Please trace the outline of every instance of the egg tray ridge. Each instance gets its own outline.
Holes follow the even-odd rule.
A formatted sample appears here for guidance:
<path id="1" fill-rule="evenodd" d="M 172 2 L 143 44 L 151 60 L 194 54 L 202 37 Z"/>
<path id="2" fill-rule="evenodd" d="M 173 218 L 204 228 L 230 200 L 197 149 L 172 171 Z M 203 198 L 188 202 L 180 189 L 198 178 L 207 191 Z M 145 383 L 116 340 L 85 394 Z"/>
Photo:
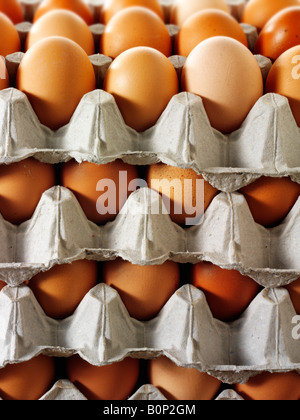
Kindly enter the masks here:
<path id="1" fill-rule="evenodd" d="M 19 161 L 31 156 L 41 161 L 54 164 L 74 159 L 79 162 L 87 161 L 103 165 L 119 158 L 130 164 L 147 165 L 161 162 L 182 168 L 191 168 L 200 173 L 216 188 L 225 192 L 234 192 L 264 175 L 278 177 L 288 176 L 300 183 L 300 133 L 290 109 L 287 99 L 277 94 L 268 94 L 260 98 L 249 114 L 241 128 L 227 137 L 211 127 L 201 98 L 192 94 L 183 92 L 173 97 L 158 121 L 153 127 L 143 133 L 139 133 L 125 125 L 124 121 L 112 95 L 102 90 L 96 90 L 85 95 L 78 106 L 69 124 L 54 132 L 40 123 L 25 94 L 14 88 L 10 88 L 0 92 L 0 164 L 7 164 Z"/>
<path id="2" fill-rule="evenodd" d="M 240 193 L 222 193 L 215 197 L 205 214 L 203 221 L 200 225 L 185 229 L 172 222 L 168 214 L 152 214 L 152 208 L 165 208 L 158 192 L 145 188 L 132 193 L 116 219 L 103 226 L 98 226 L 87 219 L 74 195 L 68 189 L 57 186 L 44 193 L 32 219 L 18 226 L 13 225 L 0 217 L 0 242 L 4 244 L 0 252 L 0 279 L 12 286 L 18 285 L 31 278 L 40 271 L 45 271 L 57 264 L 62 264 L 85 258 L 101 261 L 120 257 L 135 264 L 144 265 L 158 265 L 169 259 L 181 263 L 196 263 L 203 260 L 208 261 L 227 269 L 236 269 L 251 277 L 264 287 L 275 287 L 285 285 L 300 277 L 299 254 L 300 198 L 290 213 L 281 225 L 272 229 L 266 229 L 254 222 L 245 198 Z"/>
<path id="3" fill-rule="evenodd" d="M 17 286 L 30 279 L 39 272 L 48 270 L 57 264 L 68 263 L 85 258 L 100 261 L 113 260 L 119 257 L 137 265 L 158 265 L 168 260 L 183 263 L 195 263 L 205 260 L 227 269 L 235 269 L 251 277 L 264 287 L 277 287 L 285 285 L 300 277 L 300 245 L 299 241 L 300 219 L 300 198 L 280 227 L 266 229 L 254 222 L 245 198 L 240 193 L 222 193 L 215 197 L 205 214 L 201 224 L 185 229 L 172 222 L 159 194 L 147 188 L 140 189 L 130 195 L 121 212 L 114 221 L 99 227 L 87 219 L 73 193 L 67 189 L 57 186 L 44 193 L 32 218 L 19 226 L 13 225 L 0 217 L 0 243 L 4 244 L 0 252 L 0 279 L 12 286 Z M 151 214 L 160 207 L 161 214 Z"/>
<path id="4" fill-rule="evenodd" d="M 96 366 L 102 366 L 121 361 L 127 357 L 142 359 L 152 359 L 164 355 L 179 366 L 194 368 L 202 372 L 206 372 L 228 384 L 246 382 L 250 377 L 266 371 L 277 372 L 300 371 L 300 340 L 295 340 L 292 335 L 294 327 L 292 320 L 296 314 L 288 293 L 285 289 L 265 289 L 257 296 L 239 319 L 231 323 L 224 323 L 213 318 L 203 293 L 191 285 L 182 286 L 170 299 L 156 318 L 147 322 L 141 322 L 129 317 L 128 313 L 117 292 L 103 283 L 93 288 L 84 298 L 72 316 L 60 321 L 47 317 L 36 300 L 32 292 L 27 286 L 5 287 L 0 294 L 0 315 L 1 325 L 0 348 L 0 366 L 4 367 L 7 363 L 18 363 L 29 360 L 40 354 L 56 357 L 69 357 L 74 354 L 79 354 L 83 359 Z"/>

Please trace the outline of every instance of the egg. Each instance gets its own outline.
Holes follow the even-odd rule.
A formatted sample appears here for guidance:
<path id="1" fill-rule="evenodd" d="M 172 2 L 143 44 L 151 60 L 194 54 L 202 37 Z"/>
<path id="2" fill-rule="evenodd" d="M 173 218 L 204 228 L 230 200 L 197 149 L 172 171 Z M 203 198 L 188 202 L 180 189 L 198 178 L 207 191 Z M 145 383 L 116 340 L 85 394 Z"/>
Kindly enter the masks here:
<path id="1" fill-rule="evenodd" d="M 157 0 L 106 0 L 103 5 L 101 13 L 101 22 L 106 25 L 115 14 L 124 9 L 128 7 L 137 6 L 145 7 L 151 10 L 159 16 L 164 21 L 164 13 L 159 1 Z"/>
<path id="2" fill-rule="evenodd" d="M 298 7 L 292 7 L 284 9 L 276 14 L 269 20 L 260 33 L 255 46 L 254 52 L 269 58 L 274 61 L 282 54 L 289 49 L 300 44 L 300 27 L 299 23 L 300 17 L 300 2 Z"/>
<path id="3" fill-rule="evenodd" d="M 282 178 L 262 177 L 240 190 L 247 202 L 255 222 L 266 227 L 273 227 L 281 223 L 288 214 L 298 199 L 300 192 L 300 185 L 289 178 Z"/>
<path id="4" fill-rule="evenodd" d="M 54 359 L 43 355 L 39 355 L 31 360 L 15 364 L 10 364 L 1 369 L 0 370 L 0 397 L 4 400 L 25 400 L 27 401 L 40 399 L 45 393 L 49 391 L 53 384 L 55 376 L 55 366 Z"/>
<path id="5" fill-rule="evenodd" d="M 4 164 L 0 165 L 0 212 L 5 219 L 10 222 L 17 225 L 31 218 L 40 200 L 43 193 L 47 190 L 56 185 L 56 178 L 54 166 L 40 162 L 32 158 L 29 158 L 22 161 L 8 165 Z"/>
<path id="6" fill-rule="evenodd" d="M 0 57 L 0 90 L 1 90 L 9 88 L 10 84 L 9 77 L 4 59 Z"/>
<path id="7" fill-rule="evenodd" d="M 130 358 L 127 358 L 120 362 L 117 362 L 110 365 L 98 367 L 90 364 L 84 360 L 83 361 L 78 354 L 67 359 L 66 364 L 67 375 L 69 380 L 77 387 L 88 400 L 124 400 L 130 397 L 138 381 L 140 367 L 139 366 L 139 360 Z"/>
<path id="8" fill-rule="evenodd" d="M 168 400 L 174 400 L 189 401 L 193 400 L 198 401 L 203 400 L 213 400 L 220 389 L 221 383 L 219 380 L 205 373 L 203 373 L 193 368 L 183 368 L 178 366 L 166 357 L 160 357 L 160 358 L 149 361 L 148 372 L 150 383 L 156 387 Z"/>
<path id="9" fill-rule="evenodd" d="M 204 292 L 207 302 L 214 317 L 215 318 L 225 322 L 231 321 L 237 319 L 246 309 L 260 291 L 260 286 L 248 276 L 242 275 L 239 271 L 223 269 L 209 262 L 204 261 L 194 265 L 192 269 L 192 284 Z"/>
<path id="10" fill-rule="evenodd" d="M 297 372 L 279 373 L 273 373 L 265 372 L 252 378 L 245 384 L 237 384 L 234 388 L 239 395 L 246 400 L 271 401 L 295 401 L 300 399 L 300 376 Z"/>
<path id="11" fill-rule="evenodd" d="M 182 90 L 201 96 L 209 119 L 213 128 L 225 134 L 231 133 L 240 127 L 254 105 L 263 94 L 263 81 L 262 74 L 257 61 L 249 49 L 245 47 L 242 43 L 227 37 L 217 36 L 204 41 L 194 48 L 188 57 L 183 68 L 182 77 Z"/>
<path id="12" fill-rule="evenodd" d="M 185 21 L 179 31 L 175 41 L 175 50 L 176 54 L 187 57 L 198 44 L 206 39 L 216 36 L 227 36 L 235 39 L 247 47 L 248 47 L 247 38 L 240 24 L 230 15 L 222 10 L 212 9 L 208 9 L 195 13 Z"/>
<path id="13" fill-rule="evenodd" d="M 0 291 L 5 287 L 8 285 L 3 281 L 0 280 Z"/>
<path id="14" fill-rule="evenodd" d="M 28 284 L 36 298 L 46 314 L 48 316 L 55 319 L 63 319 L 73 314 L 73 313 L 87 293 L 97 284 L 97 264 L 95 261 L 83 260 L 79 260 L 69 264 L 57 265 L 45 272 L 41 272 L 30 280 Z"/>
<path id="15" fill-rule="evenodd" d="M 242 22 L 255 26 L 260 31 L 264 26 L 276 13 L 285 8 L 291 6 L 300 6 L 300 0 L 250 0 L 246 3 L 242 17 Z"/>
<path id="16" fill-rule="evenodd" d="M 105 55 L 110 57 L 115 58 L 123 52 L 134 47 L 144 46 L 151 47 L 156 49 L 168 57 L 172 55 L 172 44 L 170 35 L 166 26 L 158 15 L 149 9 L 144 7 L 129 7 L 115 14 L 106 26 L 100 42 L 100 52 Z"/>
<path id="17" fill-rule="evenodd" d="M 102 165 L 86 162 L 80 164 L 73 160 L 69 162 L 64 164 L 63 163 L 61 175 L 62 185 L 73 192 L 80 204 L 88 219 L 93 222 L 99 224 L 103 224 L 114 219 L 125 203 L 131 192 L 137 188 L 130 190 L 130 185 L 136 185 L 135 181 L 138 177 L 137 167 L 127 164 L 119 160 L 106 164 Z M 103 184 L 99 186 L 99 182 Z"/>
<path id="18" fill-rule="evenodd" d="M 11 19 L 14 24 L 17 24 L 23 22 L 24 20 L 23 10 L 21 4 L 18 0 L 0 0 L 0 12 L 4 13 L 5 15 Z"/>
<path id="19" fill-rule="evenodd" d="M 179 287 L 180 281 L 180 275 L 178 263 L 167 261 L 161 265 L 145 266 L 134 265 L 129 262 L 118 259 L 119 260 L 105 262 L 103 269 L 103 281 L 118 292 L 130 315 L 132 317 L 141 321 L 146 321 L 155 317 Z"/>
<path id="20" fill-rule="evenodd" d="M 17 52 L 21 50 L 21 44 L 19 35 L 14 25 L 10 19 L 4 14 L 0 12 L 0 30 L 1 34 L 0 43 L 0 55 L 4 57 L 10 54 Z"/>
<path id="21" fill-rule="evenodd" d="M 297 279 L 285 287 L 288 291 L 292 302 L 294 307 L 297 314 L 300 315 L 300 278 Z"/>
<path id="22" fill-rule="evenodd" d="M 184 0 L 175 0 L 172 4 L 170 22 L 175 25 L 182 26 L 185 21 L 194 14 L 202 10 L 209 9 L 215 9 L 222 10 L 229 13 L 229 9 L 227 4 L 225 0 L 188 0 L 190 1 Z"/>
<path id="23" fill-rule="evenodd" d="M 34 23 L 30 30 L 26 40 L 26 50 L 35 44 L 39 41 L 51 36 L 61 36 L 72 40 L 82 47 L 87 54 L 88 55 L 93 55 L 95 51 L 94 40 L 91 32 L 88 26 L 82 18 L 75 13 L 68 10 L 59 9 L 57 10 L 49 11 Z"/>
<path id="24" fill-rule="evenodd" d="M 136 47 L 128 50 L 119 55 L 112 63 L 105 76 L 103 89 L 113 95 L 126 124 L 137 131 L 142 132 L 153 126 L 157 121 L 173 96 L 179 92 L 178 79 L 175 69 L 167 57 L 160 52 L 152 48 L 146 47 Z"/>
<path id="25" fill-rule="evenodd" d="M 88 56 L 82 48 L 73 41 L 63 37 L 49 37 L 38 42 L 27 51 L 22 60 L 17 73 L 17 88 L 26 94 L 41 123 L 53 130 L 56 130 L 68 123 L 80 101 L 85 94 L 95 89 L 95 75 L 92 64 Z"/>
<path id="26" fill-rule="evenodd" d="M 93 25 L 94 19 L 91 10 L 83 0 L 43 0 L 40 4 L 35 13 L 33 22 L 35 22 L 42 16 L 48 12 L 55 9 L 66 9 L 72 11 L 81 16 L 84 21 L 89 25 Z"/>
<path id="27" fill-rule="evenodd" d="M 266 81 L 266 85 L 265 89 L 266 93 L 275 93 L 286 97 L 289 101 L 289 103 L 297 124 L 300 128 L 300 93 L 299 89 L 300 85 L 300 44 L 284 52 L 275 62 L 271 68 Z"/>
<path id="28" fill-rule="evenodd" d="M 179 225 L 191 225 L 196 224 L 201 220 L 203 213 L 208 208 L 214 197 L 220 192 L 213 187 L 192 169 L 183 169 L 163 164 L 162 162 L 157 164 L 150 165 L 147 174 L 147 181 L 150 188 L 158 192 L 162 195 L 163 200 L 172 220 Z M 204 192 L 203 189 L 203 182 L 204 184 Z"/>

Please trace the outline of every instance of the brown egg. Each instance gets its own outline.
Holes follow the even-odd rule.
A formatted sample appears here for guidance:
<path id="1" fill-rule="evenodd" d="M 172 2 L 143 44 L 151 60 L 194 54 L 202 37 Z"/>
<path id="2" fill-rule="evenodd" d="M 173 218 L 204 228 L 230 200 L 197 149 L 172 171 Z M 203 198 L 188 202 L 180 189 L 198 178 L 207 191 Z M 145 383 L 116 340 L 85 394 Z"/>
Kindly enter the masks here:
<path id="1" fill-rule="evenodd" d="M 161 53 L 153 48 L 145 47 L 137 47 L 126 51 L 119 55 L 113 62 L 107 71 L 103 89 L 113 95 L 127 125 L 140 132 L 144 131 L 155 124 L 173 96 L 179 92 L 179 85 L 176 72 L 170 61 Z"/>
<path id="2" fill-rule="evenodd" d="M 1 32 L 0 45 L 0 55 L 4 57 L 10 54 L 17 52 L 21 50 L 21 44 L 19 35 L 17 30 L 11 20 L 4 14 L 0 12 L 0 28 Z"/>
<path id="3" fill-rule="evenodd" d="M 211 186 L 208 182 L 204 180 L 204 196 L 202 187 L 203 177 L 191 169 L 183 169 L 166 165 L 162 163 L 149 166 L 147 177 L 147 181 L 150 188 L 155 190 L 162 195 L 166 207 L 170 212 L 170 218 L 176 223 L 182 225 L 190 225 L 197 224 L 203 216 L 203 212 L 207 209 L 214 197 L 218 194 L 218 190 Z"/>
<path id="4" fill-rule="evenodd" d="M 268 228 L 273 227 L 281 223 L 291 210 L 300 196 L 300 184 L 293 181 L 288 177 L 284 178 L 262 177 L 240 190 L 247 202 L 255 222 Z"/>
<path id="5" fill-rule="evenodd" d="M 45 393 L 49 391 L 53 384 L 55 376 L 55 366 L 53 358 L 41 355 L 28 361 L 16 364 L 10 364 L 1 369 L 0 370 L 0 397 L 5 400 L 39 400 Z"/>
<path id="6" fill-rule="evenodd" d="M 167 261 L 161 265 L 145 266 L 134 265 L 129 262 L 118 259 L 119 260 L 106 262 L 103 271 L 103 281 L 110 286 L 117 290 L 131 317 L 143 321 L 149 320 L 155 317 L 179 287 L 180 283 L 180 276 L 179 267 L 177 263 L 171 261 Z"/>
<path id="7" fill-rule="evenodd" d="M 260 286 L 251 278 L 242 274 L 236 270 L 227 270 L 207 262 L 201 262 L 194 265 L 192 269 L 192 284 L 204 292 L 207 302 L 214 317 L 225 322 L 232 321 L 238 318 L 246 309 L 260 291 Z"/>
<path id="8" fill-rule="evenodd" d="M 137 167 L 127 164 L 119 160 L 103 165 L 99 165 L 87 162 L 83 162 L 79 164 L 74 160 L 62 165 L 62 186 L 70 189 L 75 195 L 87 217 L 91 221 L 98 224 L 103 224 L 114 219 L 121 209 L 132 191 L 129 191 L 129 185 L 135 182 L 138 177 Z M 104 184 L 99 186 L 99 182 Z"/>
<path id="9" fill-rule="evenodd" d="M 249 49 L 234 39 L 226 37 L 214 37 L 201 42 L 190 54 L 185 63 L 182 74 L 182 90 L 193 93 L 202 97 L 205 108 L 212 127 L 225 134 L 230 133 L 238 129 L 246 118 L 248 114 L 257 101 L 263 94 L 263 80 L 261 71 L 255 58 Z"/>
<path id="10" fill-rule="evenodd" d="M 124 400 L 130 397 L 137 383 L 139 375 L 139 360 L 130 358 L 127 358 L 120 362 L 114 363 L 110 365 L 100 367 L 94 366 L 82 359 L 77 354 L 67 359 L 66 365 L 68 378 L 82 393 L 88 400 Z"/>
<path id="11" fill-rule="evenodd" d="M 149 361 L 149 377 L 150 383 L 156 387 L 168 400 L 193 400 L 197 401 L 204 400 L 213 400 L 221 386 L 221 382 L 215 378 L 207 374 L 192 368 L 183 368 L 178 366 L 166 357 L 161 357 L 157 359 Z"/>
<path id="12" fill-rule="evenodd" d="M 285 8 L 291 6 L 300 6 L 300 0 L 250 0 L 246 3 L 242 18 L 242 22 L 255 26 L 260 31 L 264 26 L 276 13 Z"/>
<path id="13" fill-rule="evenodd" d="M 40 273 L 30 280 L 28 284 L 47 316 L 56 319 L 63 319 L 73 314 L 73 313 L 87 293 L 97 284 L 97 264 L 95 261 L 79 260 L 71 264 L 57 265 L 48 271 Z"/>
<path id="14" fill-rule="evenodd" d="M 6 89 L 10 87 L 9 77 L 4 59 L 0 57 L 0 90 Z"/>
<path id="15" fill-rule="evenodd" d="M 297 372 L 279 373 L 271 373 L 267 372 L 258 375 L 252 378 L 245 384 L 241 384 L 235 385 L 236 392 L 242 397 L 247 400 L 270 401 L 291 401 L 300 399 L 300 376 Z"/>
<path id="16" fill-rule="evenodd" d="M 88 56 L 83 49 L 72 40 L 62 37 L 50 37 L 40 41 L 31 47 L 26 53 L 22 60 L 17 73 L 17 88 L 26 94 L 41 123 L 54 130 L 56 130 L 68 123 L 80 101 L 85 94 L 95 89 L 95 73 L 91 62 Z"/>
<path id="17" fill-rule="evenodd" d="M 70 10 L 74 12 L 83 18 L 88 25 L 92 25 L 94 20 L 90 9 L 83 0 L 43 0 L 38 7 L 34 16 L 34 23 L 42 16 L 46 13 L 52 10 L 57 9 L 65 9 Z"/>
<path id="18" fill-rule="evenodd" d="M 107 25 L 101 38 L 100 47 L 100 52 L 105 55 L 110 57 L 115 58 L 123 52 L 134 47 L 144 46 L 156 49 L 168 57 L 172 55 L 172 45 L 170 36 L 167 28 L 161 19 L 156 13 L 147 8 L 137 6 L 126 8 L 114 15 Z"/>
<path id="19" fill-rule="evenodd" d="M 182 26 L 185 21 L 190 17 L 196 13 L 202 10 L 209 9 L 215 9 L 222 10 L 229 13 L 229 9 L 227 5 L 225 0 L 175 0 L 172 5 L 171 16 L 171 23 L 180 26 Z"/>
<path id="20" fill-rule="evenodd" d="M 10 18 L 15 25 L 24 21 L 24 17 L 22 8 L 21 3 L 17 0 L 0 0 L 0 11 Z M 2 30 L 1 33 L 2 35 Z"/>
<path id="21" fill-rule="evenodd" d="M 5 219 L 14 224 L 19 224 L 31 218 L 44 192 L 56 185 L 55 176 L 55 171 L 54 166 L 40 162 L 32 158 L 28 158 L 20 162 L 8 165 L 0 164 L 0 212 Z"/>
<path id="22" fill-rule="evenodd" d="M 300 27 L 299 23 L 300 17 L 300 1 L 298 6 L 285 8 L 273 16 L 265 25 L 260 33 L 255 45 L 254 52 L 255 54 L 259 54 L 269 58 L 274 61 L 282 54 L 289 49 L 295 46 L 299 45 L 300 31 Z"/>
<path id="23" fill-rule="evenodd" d="M 289 103 L 297 124 L 300 128 L 300 93 L 299 89 L 300 85 L 300 44 L 284 52 L 274 63 L 268 75 L 266 83 L 266 93 L 275 93 L 286 97 L 289 101 Z"/>
<path id="24" fill-rule="evenodd" d="M 72 40 L 82 47 L 88 55 L 93 55 L 95 51 L 94 40 L 91 32 L 88 26 L 82 18 L 75 13 L 68 10 L 58 9 L 49 12 L 42 16 L 31 28 L 26 40 L 26 50 L 31 47 L 39 41 L 52 36 L 61 36 Z"/>
<path id="25" fill-rule="evenodd" d="M 176 38 L 175 49 L 176 54 L 187 57 L 198 44 L 206 39 L 217 36 L 227 36 L 235 39 L 247 47 L 248 47 L 248 43 L 247 38 L 240 24 L 230 15 L 222 10 L 212 9 L 208 9 L 196 13 L 187 19 L 182 26 Z"/>
<path id="26" fill-rule="evenodd" d="M 128 7 L 137 6 L 145 7 L 151 10 L 157 14 L 164 21 L 164 15 L 162 7 L 158 0 L 106 0 L 102 8 L 101 17 L 101 21 L 106 25 L 114 15 L 120 11 Z"/>

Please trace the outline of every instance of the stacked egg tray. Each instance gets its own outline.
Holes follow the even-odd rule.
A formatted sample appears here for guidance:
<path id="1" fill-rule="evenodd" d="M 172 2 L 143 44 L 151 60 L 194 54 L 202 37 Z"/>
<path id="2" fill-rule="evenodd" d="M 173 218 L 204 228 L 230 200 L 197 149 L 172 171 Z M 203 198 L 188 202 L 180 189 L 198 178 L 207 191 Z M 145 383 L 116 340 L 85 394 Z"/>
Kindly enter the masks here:
<path id="1" fill-rule="evenodd" d="M 225 384 L 241 383 L 263 371 L 277 372 L 300 371 L 300 341 L 293 338 L 293 319 L 296 314 L 287 290 L 281 287 L 300 277 L 300 199 L 280 226 L 268 230 L 254 222 L 247 203 L 238 190 L 264 175 L 279 177 L 289 176 L 300 184 L 300 133 L 286 98 L 273 94 L 264 95 L 256 104 L 239 130 L 226 136 L 211 127 L 200 97 L 183 92 L 173 97 L 156 125 L 142 134 L 126 126 L 113 97 L 99 88 L 82 98 L 69 124 L 55 132 L 41 125 L 26 96 L 14 87 L 0 92 L 0 164 L 6 164 L 19 161 L 32 156 L 41 161 L 56 164 L 72 159 L 102 164 L 119 159 L 134 165 L 149 165 L 160 161 L 181 168 L 192 168 L 221 191 L 209 207 L 201 224 L 185 229 L 172 222 L 168 214 L 151 214 L 152 206 L 162 202 L 160 195 L 150 189 L 144 188 L 132 193 L 116 220 L 100 227 L 87 219 L 75 197 L 68 189 L 58 186 L 45 192 L 31 220 L 15 227 L 0 216 L 0 243 L 4 244 L 0 254 L 0 279 L 9 284 L 0 292 L 0 366 L 29 360 L 41 353 L 56 357 L 68 357 L 76 353 L 92 364 L 100 366 L 119 361 L 128 356 L 143 359 L 149 359 L 165 355 L 179 366 L 195 368 L 215 376 Z M 214 319 L 202 292 L 189 284 L 184 285 L 171 298 L 156 318 L 147 322 L 140 322 L 130 317 L 117 292 L 104 284 L 99 284 L 88 293 L 72 316 L 60 322 L 47 317 L 30 290 L 24 283 L 38 273 L 54 266 L 85 258 L 100 261 L 113 260 L 119 257 L 139 265 L 161 264 L 168 259 L 184 264 L 208 261 L 227 269 L 236 269 L 252 278 L 264 288 L 238 320 L 227 323 Z M 42 399 L 86 399 L 71 382 L 61 379 Z M 166 399 L 154 386 L 144 385 L 130 399 Z M 99 55 L 92 58 L 100 83 L 110 59 Z M 12 81 L 22 53 L 6 57 Z M 224 390 L 217 399 L 237 400 L 241 399 L 233 390 Z M 36 3 L 24 0 L 25 14 L 30 21 Z M 239 16 L 244 5 L 242 0 L 231 5 L 234 15 Z M 258 56 L 263 72 L 269 65 L 268 60 Z M 22 24 L 19 29 L 25 37 L 30 24 Z M 97 15 L 100 6 L 95 1 L 91 6 Z M 181 57 L 172 57 L 173 63 L 182 63 Z"/>

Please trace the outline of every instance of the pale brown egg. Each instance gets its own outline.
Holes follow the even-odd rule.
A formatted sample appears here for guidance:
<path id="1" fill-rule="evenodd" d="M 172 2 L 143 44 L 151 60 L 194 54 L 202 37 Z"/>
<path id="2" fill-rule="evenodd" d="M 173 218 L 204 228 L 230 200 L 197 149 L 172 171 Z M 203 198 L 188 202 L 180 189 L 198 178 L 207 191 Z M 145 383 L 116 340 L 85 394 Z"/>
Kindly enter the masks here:
<path id="1" fill-rule="evenodd" d="M 48 316 L 55 319 L 63 319 L 73 314 L 73 313 L 87 293 L 97 284 L 97 264 L 95 261 L 83 260 L 79 260 L 69 264 L 57 265 L 45 272 L 41 272 L 30 280 L 28 284 L 36 298 L 46 314 Z"/>
<path id="2" fill-rule="evenodd" d="M 300 0 L 249 0 L 245 5 L 245 7 L 242 18 L 242 22 L 255 26 L 260 31 L 273 16 L 278 12 L 283 9 L 287 7 L 294 6 L 300 6 Z"/>
<path id="3" fill-rule="evenodd" d="M 137 47 L 128 50 L 119 55 L 113 62 L 107 71 L 104 83 L 104 89 L 113 95 L 120 110 L 126 124 L 137 131 L 141 132 L 151 127 L 155 124 L 173 96 L 178 93 L 179 89 L 178 77 L 173 66 L 166 56 L 153 48 L 145 47 Z"/>
<path id="4" fill-rule="evenodd" d="M 205 108 L 212 127 L 225 134 L 231 133 L 240 127 L 254 105 L 263 94 L 263 81 L 262 74 L 257 61 L 249 49 L 234 39 L 227 37 L 218 36 L 206 40 L 200 43 L 189 55 L 184 66 L 182 74 L 182 90 L 201 96 Z"/>
<path id="5" fill-rule="evenodd" d="M 274 63 L 268 75 L 265 88 L 267 93 L 275 93 L 284 96 L 288 99 L 291 110 L 295 118 L 297 124 L 300 128 L 300 89 L 299 91 L 300 83 L 300 44 L 284 52 Z"/>
<path id="6" fill-rule="evenodd" d="M 35 44 L 39 41 L 52 36 L 61 36 L 72 40 L 82 47 L 88 55 L 93 55 L 95 51 L 94 40 L 91 32 L 88 26 L 80 16 L 73 12 L 68 10 L 58 9 L 49 12 L 42 16 L 31 28 L 26 40 L 26 50 Z"/>
<path id="7" fill-rule="evenodd" d="M 147 181 L 150 188 L 157 191 L 161 194 L 166 207 L 170 214 L 171 219 L 176 223 L 183 225 L 190 225 L 197 224 L 201 219 L 205 210 L 208 208 L 213 199 L 219 192 L 217 189 L 212 186 L 192 169 L 183 169 L 163 164 L 163 162 L 149 166 L 147 174 Z M 204 182 L 204 188 L 201 186 Z"/>
<path id="8" fill-rule="evenodd" d="M 29 158 L 22 161 L 8 165 L 4 164 L 0 165 L 0 212 L 5 219 L 14 224 L 19 224 L 31 218 L 44 192 L 56 185 L 56 178 L 54 166 L 40 162 L 32 158 Z"/>
<path id="9" fill-rule="evenodd" d="M 138 359 L 127 358 L 120 362 L 117 362 L 110 365 L 100 367 L 92 365 L 81 358 L 78 354 L 67 359 L 66 363 L 68 379 L 79 389 L 88 400 L 124 400 L 130 397 L 138 381 L 140 367 Z"/>
<path id="10" fill-rule="evenodd" d="M 172 5 L 171 13 L 171 17 L 170 19 L 171 23 L 180 26 L 182 26 L 185 21 L 191 16 L 196 13 L 202 10 L 209 9 L 215 9 L 222 10 L 229 13 L 229 9 L 225 0 L 175 0 Z"/>
<path id="11" fill-rule="evenodd" d="M 164 15 L 162 7 L 158 0 L 106 0 L 103 5 L 101 13 L 101 23 L 107 24 L 114 15 L 120 11 L 128 7 L 137 6 L 145 7 L 151 10 L 157 14 L 164 21 Z"/>
<path id="12" fill-rule="evenodd" d="M 103 224 L 114 219 L 122 207 L 133 190 L 129 191 L 129 185 L 136 182 L 134 181 L 138 178 L 138 174 L 136 166 L 127 164 L 120 160 L 102 165 L 86 162 L 80 164 L 73 160 L 62 165 L 62 186 L 68 188 L 73 192 L 80 204 L 88 219 L 93 222 L 99 224 Z M 104 184 L 99 186 L 99 182 Z"/>
<path id="13" fill-rule="evenodd" d="M 134 265 L 129 262 L 118 259 L 118 260 L 106 262 L 103 269 L 103 281 L 110 286 L 117 290 L 131 317 L 143 321 L 151 319 L 155 317 L 179 287 L 180 281 L 180 276 L 179 267 L 177 263 L 171 261 L 167 261 L 161 265 L 145 266 Z"/>
<path id="14" fill-rule="evenodd" d="M 4 58 L 1 58 L 0 56 L 0 90 L 1 90 L 9 88 L 10 84 L 9 77 L 6 66 Z"/>
<path id="15" fill-rule="evenodd" d="M 172 55 L 172 42 L 168 30 L 166 26 L 156 13 L 147 8 L 135 6 L 127 8 L 115 14 L 106 26 L 100 42 L 100 52 L 105 55 L 110 57 L 115 58 L 123 52 L 134 47 L 144 46 L 156 49 L 168 57 Z"/>
<path id="16" fill-rule="evenodd" d="M 87 4 L 82 0 L 43 0 L 39 5 L 35 13 L 34 18 L 34 23 L 42 16 L 52 10 L 57 9 L 63 9 L 70 10 L 74 12 L 83 18 L 88 25 L 93 25 L 94 19 L 91 11 Z"/>
<path id="17" fill-rule="evenodd" d="M 17 88 L 26 94 L 41 123 L 53 130 L 56 130 L 68 123 L 80 101 L 85 94 L 95 89 L 95 73 L 91 62 L 88 56 L 83 49 L 72 40 L 62 37 L 49 37 L 38 42 L 27 51 L 22 60 L 17 73 Z"/>
<path id="18" fill-rule="evenodd" d="M 247 38 L 240 24 L 229 14 L 221 10 L 213 9 L 208 9 L 196 13 L 186 20 L 182 26 L 176 38 L 175 49 L 176 54 L 187 57 L 198 44 L 206 39 L 217 36 L 227 36 L 235 39 L 247 47 L 248 47 L 248 43 Z"/>
<path id="19" fill-rule="evenodd" d="M 150 383 L 156 387 L 168 400 L 185 400 L 189 401 L 193 400 L 198 401 L 203 400 L 213 400 L 221 386 L 221 382 L 217 379 L 205 373 L 200 372 L 193 368 L 183 368 L 178 366 L 166 357 L 162 357 L 149 361 L 149 377 Z"/>
<path id="20" fill-rule="evenodd" d="M 43 355 L 40 355 L 28 361 L 15 364 L 9 364 L 0 370 L 0 397 L 4 400 L 15 400 L 19 401 L 24 400 L 39 400 L 44 394 L 50 390 L 53 384 L 55 376 L 55 366 L 54 359 Z"/>
<path id="21" fill-rule="evenodd" d="M 13 23 L 6 15 L 0 12 L 0 34 L 1 32 L 0 41 L 0 56 L 4 57 L 10 54 L 17 52 L 21 50 L 21 45 L 20 38 L 18 32 Z"/>

